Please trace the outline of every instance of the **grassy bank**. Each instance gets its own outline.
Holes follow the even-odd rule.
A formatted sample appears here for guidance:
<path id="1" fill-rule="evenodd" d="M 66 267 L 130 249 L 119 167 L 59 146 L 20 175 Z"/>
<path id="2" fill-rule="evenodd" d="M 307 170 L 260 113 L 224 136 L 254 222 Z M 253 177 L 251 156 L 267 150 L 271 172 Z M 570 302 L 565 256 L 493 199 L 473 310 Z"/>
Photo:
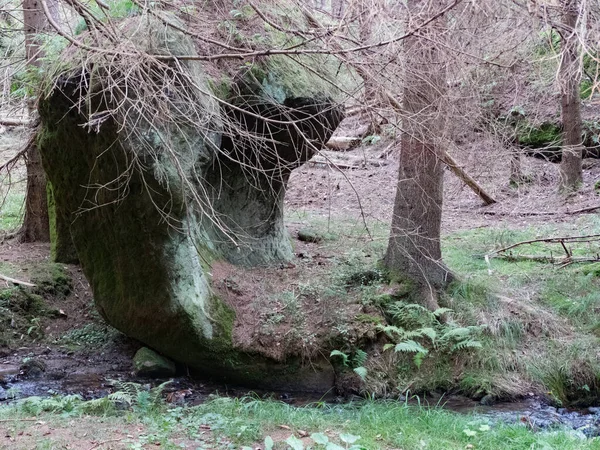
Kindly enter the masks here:
<path id="1" fill-rule="evenodd" d="M 0 448 L 21 449 L 48 449 L 63 448 L 68 443 L 73 448 L 133 449 L 148 448 L 176 449 L 180 448 L 201 449 L 255 448 L 294 449 L 306 448 L 349 449 L 512 449 L 599 449 L 599 439 L 582 440 L 565 430 L 560 429 L 535 433 L 524 425 L 495 424 L 482 417 L 455 414 L 444 410 L 410 406 L 396 402 L 366 402 L 361 404 L 333 405 L 320 404 L 297 408 L 280 402 L 248 398 L 234 399 L 219 397 L 197 407 L 169 407 L 160 401 L 153 400 L 151 392 L 141 391 L 133 400 L 122 391 L 108 399 L 84 402 L 74 397 L 59 397 L 44 400 L 36 399 L 23 400 L 13 406 L 0 408 Z"/>
<path id="2" fill-rule="evenodd" d="M 552 237 L 600 234 L 600 221 L 595 215 L 583 216 L 568 223 L 551 223 L 541 226 L 511 226 L 480 228 L 453 233 L 443 237 L 444 260 L 458 277 L 441 299 L 445 321 L 414 305 L 409 286 L 387 284 L 377 265 L 387 246 L 387 226 L 379 223 L 369 224 L 369 235 L 360 221 L 333 220 L 307 215 L 299 216 L 301 226 L 324 237 L 317 250 L 332 255 L 334 261 L 323 278 L 313 277 L 310 292 L 336 291 L 350 302 L 362 303 L 365 313 L 356 320 L 371 321 L 377 333 L 387 335 L 387 347 L 382 343 L 369 347 L 369 356 L 356 362 L 357 343 L 340 343 L 340 351 L 348 356 L 346 363 L 351 368 L 364 367 L 367 373 L 363 391 L 384 395 L 400 391 L 423 392 L 459 392 L 478 399 L 487 395 L 497 399 L 512 399 L 532 392 L 545 396 L 557 405 L 594 404 L 600 392 L 600 362 L 597 356 L 600 332 L 600 263 L 558 265 L 528 260 L 530 256 L 563 256 L 565 251 L 560 244 L 535 243 L 514 248 L 510 253 L 511 258 L 498 258 L 492 251 L 524 241 Z M 574 256 L 594 256 L 600 253 L 598 241 L 566 244 Z"/>

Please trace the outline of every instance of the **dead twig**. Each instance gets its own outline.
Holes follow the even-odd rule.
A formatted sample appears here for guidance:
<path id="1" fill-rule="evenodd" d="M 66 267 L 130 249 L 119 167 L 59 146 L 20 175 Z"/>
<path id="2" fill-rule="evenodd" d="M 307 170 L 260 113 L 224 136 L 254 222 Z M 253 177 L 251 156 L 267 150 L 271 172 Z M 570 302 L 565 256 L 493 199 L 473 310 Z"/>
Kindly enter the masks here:
<path id="1" fill-rule="evenodd" d="M 554 243 L 564 245 L 564 243 L 574 243 L 585 242 L 600 241 L 600 234 L 595 234 L 593 235 L 571 236 L 564 237 L 548 238 L 543 238 L 524 241 L 519 242 L 503 248 L 501 249 L 495 250 L 489 253 L 488 256 L 493 256 L 491 255 L 502 253 L 519 246 L 535 243 Z"/>
<path id="2" fill-rule="evenodd" d="M 559 212 L 546 212 L 524 211 L 477 211 L 479 214 L 493 216 L 520 216 L 524 217 L 529 216 L 553 216 L 561 213 Z"/>
<path id="3" fill-rule="evenodd" d="M 21 126 L 27 126 L 31 124 L 32 123 L 31 121 L 26 119 L 6 118 L 0 118 L 0 125 L 12 127 Z"/>
<path id="4" fill-rule="evenodd" d="M 600 262 L 600 254 L 593 257 L 577 257 L 571 256 L 561 257 L 557 257 L 545 255 L 525 255 L 505 254 L 503 255 L 497 255 L 493 257 L 515 262 L 522 261 L 528 261 L 548 263 L 559 265 L 561 268 L 574 263 L 593 262 Z"/>
<path id="5" fill-rule="evenodd" d="M 37 285 L 27 282 L 23 281 L 13 278 L 0 274 L 0 279 L 1 279 L 14 284 L 21 285 L 29 287 L 34 287 Z"/>
<path id="6" fill-rule="evenodd" d="M 4 164 L 0 165 L 0 172 L 7 169 L 12 168 L 12 167 L 19 159 L 24 157 L 26 155 L 28 147 L 24 147 L 16 154 Z"/>
<path id="7" fill-rule="evenodd" d="M 573 215 L 577 214 L 593 212 L 599 209 L 600 209 L 600 205 L 597 205 L 593 206 L 587 207 L 572 211 L 566 211 L 566 214 Z"/>
<path id="8" fill-rule="evenodd" d="M 19 159 L 23 158 L 27 153 L 28 149 L 35 143 L 37 136 L 38 127 L 40 123 L 39 119 L 28 122 L 32 129 L 32 132 L 26 142 L 20 150 L 10 159 L 6 162 L 0 166 L 0 172 L 11 169 Z"/>

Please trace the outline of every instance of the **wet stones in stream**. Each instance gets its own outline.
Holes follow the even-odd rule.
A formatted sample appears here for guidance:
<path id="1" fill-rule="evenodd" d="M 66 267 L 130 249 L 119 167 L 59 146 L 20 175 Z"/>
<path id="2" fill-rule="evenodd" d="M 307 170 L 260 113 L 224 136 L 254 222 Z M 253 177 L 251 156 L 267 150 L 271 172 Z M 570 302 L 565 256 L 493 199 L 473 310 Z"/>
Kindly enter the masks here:
<path id="1" fill-rule="evenodd" d="M 46 363 L 40 359 L 30 358 L 31 359 L 26 359 L 20 367 L 20 371 L 24 379 L 36 379 L 41 378 L 46 371 L 47 367 Z"/>
<path id="2" fill-rule="evenodd" d="M 482 414 L 495 422 L 513 423 L 520 423 L 530 428 L 534 431 L 548 431 L 560 427 L 564 427 L 571 428 L 574 436 L 584 439 L 600 436 L 600 408 L 589 408 L 586 410 L 569 410 L 565 408 L 558 408 L 540 403 L 531 405 L 528 409 L 521 411 L 495 411 L 492 409 Z"/>

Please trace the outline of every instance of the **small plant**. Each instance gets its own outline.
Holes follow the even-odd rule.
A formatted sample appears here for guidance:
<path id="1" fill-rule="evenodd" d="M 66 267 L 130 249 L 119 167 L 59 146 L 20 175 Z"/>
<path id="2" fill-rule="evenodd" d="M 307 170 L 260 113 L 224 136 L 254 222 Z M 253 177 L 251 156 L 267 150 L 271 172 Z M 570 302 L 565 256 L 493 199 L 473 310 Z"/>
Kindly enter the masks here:
<path id="1" fill-rule="evenodd" d="M 18 406 L 24 413 L 35 416 L 39 415 L 43 412 L 60 413 L 71 415 L 75 414 L 77 407 L 84 401 L 80 395 L 68 395 L 66 396 L 59 396 L 47 398 L 38 397 L 38 396 L 29 397 L 20 401 Z"/>
<path id="2" fill-rule="evenodd" d="M 85 346 L 95 348 L 101 347 L 111 340 L 111 339 L 117 331 L 109 327 L 91 323 L 80 328 L 71 330 L 57 340 L 56 343 L 60 344 L 78 346 Z"/>
<path id="3" fill-rule="evenodd" d="M 110 401 L 117 403 L 125 404 L 129 406 L 136 412 L 144 414 L 158 409 L 163 405 L 162 394 L 164 390 L 172 381 L 167 381 L 151 389 L 141 384 L 133 382 L 124 382 L 116 380 L 110 380 L 118 390 L 108 396 Z"/>
<path id="4" fill-rule="evenodd" d="M 443 316 L 451 312 L 449 308 L 441 308 L 432 312 L 419 304 L 407 304 L 400 302 L 396 302 L 387 309 L 392 316 L 396 325 L 377 325 L 378 329 L 386 334 L 395 343 L 385 344 L 384 351 L 393 348 L 396 353 L 414 353 L 413 363 L 419 369 L 424 359 L 432 350 L 438 353 L 452 353 L 469 349 L 482 347 L 482 343 L 474 338 L 481 333 L 482 328 L 478 326 L 461 327 L 451 324 L 443 324 L 438 320 Z"/>
<path id="5" fill-rule="evenodd" d="M 326 450 L 357 450 L 366 449 L 366 447 L 354 444 L 362 437 L 346 433 L 339 434 L 339 439 L 345 446 L 339 445 L 331 441 L 328 436 L 322 433 L 314 433 L 309 436 L 316 443 L 316 447 L 306 447 L 309 448 L 323 448 Z M 305 449 L 303 441 L 292 434 L 285 442 L 291 450 L 303 450 Z M 275 443 L 271 437 L 267 436 L 264 441 L 264 450 L 273 450 L 275 447 Z M 242 450 L 251 450 L 251 447 L 242 447 Z"/>
<path id="6" fill-rule="evenodd" d="M 27 330 L 27 335 L 34 338 L 35 339 L 43 337 L 43 330 L 41 326 L 41 320 L 39 317 L 35 317 L 30 320 L 30 325 L 28 329 Z"/>
<path id="7" fill-rule="evenodd" d="M 333 350 L 330 355 L 330 357 L 338 356 L 342 358 L 342 363 L 344 367 L 352 368 L 353 371 L 364 381 L 368 373 L 364 365 L 368 356 L 366 352 L 358 348 L 354 353 L 352 357 L 345 353 L 339 350 Z"/>
<path id="8" fill-rule="evenodd" d="M 374 145 L 380 141 L 381 140 L 381 136 L 377 135 L 369 135 L 362 139 L 362 144 L 365 145 Z"/>

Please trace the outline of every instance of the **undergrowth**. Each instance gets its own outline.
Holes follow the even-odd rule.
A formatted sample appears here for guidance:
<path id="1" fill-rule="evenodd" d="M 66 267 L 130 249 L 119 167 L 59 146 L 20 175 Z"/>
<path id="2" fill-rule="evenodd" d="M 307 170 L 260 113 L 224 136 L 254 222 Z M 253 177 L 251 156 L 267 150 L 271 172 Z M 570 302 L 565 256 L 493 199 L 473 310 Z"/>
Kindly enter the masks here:
<path id="1" fill-rule="evenodd" d="M 370 236 L 359 221 L 303 216 L 303 224 L 330 238 L 319 244 L 319 250 L 336 255 L 326 281 L 314 279 L 310 288 L 314 292 L 331 292 L 333 297 L 361 303 L 366 311 L 353 319 L 373 325 L 379 336 L 385 334 L 388 342 L 365 348 L 354 342 L 337 342 L 335 350 L 346 356 L 344 366 L 356 372 L 365 382 L 361 391 L 385 396 L 406 390 L 413 392 L 449 391 L 462 393 L 475 398 L 513 399 L 534 391 L 557 405 L 590 404 L 600 393 L 600 369 L 594 349 L 600 337 L 600 263 L 572 264 L 562 267 L 531 261 L 512 261 L 495 257 L 494 251 L 523 241 L 550 237 L 600 233 L 600 220 L 594 216 L 582 217 L 570 223 L 518 228 L 482 228 L 454 233 L 442 238 L 444 261 L 458 277 L 439 298 L 445 308 L 433 313 L 416 304 L 409 284 L 389 284 L 379 265 L 387 243 L 387 229 L 379 224 L 370 226 Z M 537 242 L 511 250 L 513 255 L 560 255 L 565 253 L 561 246 Z M 598 242 L 569 244 L 569 251 L 576 256 L 592 256 L 600 253 Z M 356 350 L 366 350 L 368 355 L 359 365 L 355 360 Z"/>
<path id="2" fill-rule="evenodd" d="M 78 396 L 68 396 L 43 399 L 36 397 L 19 401 L 13 405 L 0 407 L 0 420 L 10 417 L 14 420 L 5 433 L 10 436 L 18 432 L 30 434 L 37 425 L 48 423 L 51 429 L 56 429 L 64 418 L 80 417 L 97 418 L 98 426 L 108 420 L 123 427 L 132 425 L 144 432 L 136 437 L 130 436 L 120 443 L 130 449 L 143 448 L 147 445 L 156 445 L 166 449 L 186 448 L 211 449 L 251 448 L 290 449 L 395 449 L 399 448 L 460 449 L 509 449 L 513 450 L 539 448 L 582 449 L 598 448 L 598 438 L 582 440 L 565 430 L 558 429 L 536 433 L 523 424 L 510 425 L 500 422 L 491 422 L 489 418 L 473 415 L 462 415 L 435 408 L 411 406 L 404 402 L 390 401 L 368 401 L 343 405 L 319 403 L 298 407 L 276 401 L 262 400 L 253 397 L 233 398 L 214 396 L 204 404 L 192 407 L 174 407 L 164 402 L 161 396 L 165 384 L 149 390 L 139 385 L 122 383 L 114 387 L 120 390 L 102 399 L 84 401 Z M 48 444 L 52 444 L 52 433 L 47 433 Z M 24 420 L 33 417 L 39 420 Z"/>
<path id="3" fill-rule="evenodd" d="M 529 389 L 546 394 L 550 400 L 559 405 L 590 404 L 599 394 L 600 367 L 594 350 L 598 345 L 600 317 L 600 280 L 597 270 L 597 263 L 573 264 L 562 266 L 530 261 L 512 261 L 494 257 L 493 251 L 523 241 L 553 237 L 600 233 L 600 221 L 595 216 L 581 217 L 573 223 L 522 228 L 518 230 L 486 228 L 456 233 L 445 238 L 445 262 L 460 276 L 461 281 L 451 286 L 447 294 L 458 320 L 464 323 L 485 325 L 487 338 L 482 341 L 484 347 L 469 363 L 460 386 L 471 392 L 488 393 L 508 397 L 518 395 Z M 537 242 L 512 249 L 513 255 L 565 255 L 561 246 Z M 568 244 L 569 251 L 575 256 L 594 256 L 600 249 L 597 241 Z"/>

